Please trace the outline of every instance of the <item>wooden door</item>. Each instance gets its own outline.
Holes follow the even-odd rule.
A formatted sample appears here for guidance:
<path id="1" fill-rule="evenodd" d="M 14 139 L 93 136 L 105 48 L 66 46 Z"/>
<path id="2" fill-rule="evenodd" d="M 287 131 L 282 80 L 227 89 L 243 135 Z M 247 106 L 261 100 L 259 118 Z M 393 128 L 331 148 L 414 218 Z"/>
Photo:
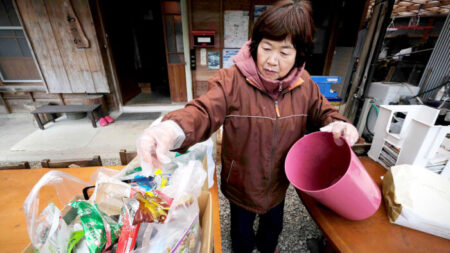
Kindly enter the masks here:
<path id="1" fill-rule="evenodd" d="M 172 102 L 183 102 L 187 101 L 185 64 L 183 45 L 183 39 L 181 15 L 180 1 L 161 1 L 163 21 L 166 57 L 168 72 L 168 76 L 170 88 L 170 93 Z"/>
<path id="2" fill-rule="evenodd" d="M 17 7 L 22 19 L 37 60 L 39 64 L 49 92 L 52 93 L 110 93 L 109 89 L 92 18 L 88 0 L 73 1 L 65 0 L 16 0 Z"/>

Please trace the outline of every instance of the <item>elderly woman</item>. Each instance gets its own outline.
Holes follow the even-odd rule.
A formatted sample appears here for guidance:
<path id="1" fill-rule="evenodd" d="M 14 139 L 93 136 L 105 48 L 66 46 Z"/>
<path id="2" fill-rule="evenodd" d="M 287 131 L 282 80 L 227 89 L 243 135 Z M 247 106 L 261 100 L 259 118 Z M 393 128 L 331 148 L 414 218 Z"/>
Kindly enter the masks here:
<path id="1" fill-rule="evenodd" d="M 284 160 L 290 147 L 309 130 L 313 131 L 328 125 L 327 129 L 333 133 L 336 141 L 343 137 L 351 146 L 358 138 L 357 132 L 321 94 L 318 87 L 304 68 L 306 59 L 310 54 L 313 42 L 314 28 L 309 1 L 282 1 L 261 15 L 254 25 L 251 40 L 244 45 L 234 59 L 235 65 L 227 69 L 222 69 L 209 79 L 209 91 L 202 96 L 188 103 L 185 108 L 166 114 L 161 124 L 146 130 L 138 143 L 138 151 L 142 162 L 158 167 L 165 160 L 168 150 L 184 151 L 194 144 L 210 137 L 223 124 L 221 190 L 230 202 L 232 248 L 234 252 L 251 252 L 256 247 L 261 252 L 274 252 L 282 229 L 284 201 L 289 182 L 284 171 Z M 253 224 L 256 215 L 259 215 L 259 226 L 255 234 Z"/>

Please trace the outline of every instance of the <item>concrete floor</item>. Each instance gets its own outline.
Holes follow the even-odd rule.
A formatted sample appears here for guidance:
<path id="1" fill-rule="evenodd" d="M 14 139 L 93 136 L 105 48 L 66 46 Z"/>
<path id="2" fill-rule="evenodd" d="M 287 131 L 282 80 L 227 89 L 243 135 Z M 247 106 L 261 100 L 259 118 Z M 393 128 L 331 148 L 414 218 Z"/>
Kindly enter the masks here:
<path id="1" fill-rule="evenodd" d="M 172 104 L 171 100 L 169 96 L 165 96 L 156 92 L 153 92 L 149 93 L 140 93 L 135 97 L 126 103 L 126 105 L 142 105 L 147 104 L 145 105 L 156 104 Z"/>
<path id="2" fill-rule="evenodd" d="M 87 117 L 81 119 L 75 120 L 68 119 L 64 116 L 57 119 L 55 123 L 49 123 L 45 125 L 45 130 L 41 130 L 37 127 L 31 114 L 27 113 L 22 114 L 18 113 L 12 114 L 0 114 L 0 163 L 11 163 L 23 161 L 38 162 L 44 159 L 55 159 L 57 160 L 91 158 L 95 155 L 100 155 L 103 160 L 118 160 L 120 149 L 136 150 L 135 144 L 137 139 L 144 130 L 152 121 L 147 120 L 131 121 L 121 121 L 112 123 L 108 126 L 102 127 L 97 123 L 97 128 L 93 128 Z M 111 113 L 112 118 L 118 117 L 118 113 Z"/>

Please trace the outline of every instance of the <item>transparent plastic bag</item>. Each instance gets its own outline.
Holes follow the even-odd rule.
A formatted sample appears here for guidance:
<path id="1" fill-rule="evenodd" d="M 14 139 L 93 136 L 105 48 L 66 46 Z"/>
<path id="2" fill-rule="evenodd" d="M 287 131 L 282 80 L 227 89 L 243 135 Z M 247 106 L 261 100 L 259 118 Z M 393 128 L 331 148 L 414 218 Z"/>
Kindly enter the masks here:
<path id="1" fill-rule="evenodd" d="M 36 228 L 37 234 L 39 234 L 38 241 L 34 246 L 40 252 L 67 252 L 67 243 L 69 239 L 71 231 L 62 217 L 61 212 L 53 203 L 50 203 L 42 212 L 39 220 L 39 224 Z"/>
<path id="2" fill-rule="evenodd" d="M 162 162 L 161 168 L 155 168 L 150 164 L 146 163 L 141 157 L 138 157 L 139 164 L 142 166 L 142 174 L 145 176 L 153 175 L 154 171 L 158 169 L 161 169 L 165 175 L 170 175 L 177 167 L 177 163 L 187 164 L 188 161 L 194 160 L 198 160 L 202 163 L 205 156 L 207 157 L 208 173 L 209 175 L 213 175 L 214 171 L 215 165 L 212 155 L 213 150 L 214 146 L 213 142 L 210 137 L 209 139 L 203 142 L 198 143 L 189 148 L 189 150 L 184 154 L 180 155 L 174 152 L 169 152 L 167 155 L 167 161 Z M 149 127 L 150 129 L 160 124 L 163 117 L 162 116 L 152 122 L 152 123 Z M 213 176 L 211 176 L 208 180 L 209 187 L 212 187 L 213 183 Z"/>
<path id="3" fill-rule="evenodd" d="M 89 183 L 92 185 L 96 183 L 99 177 L 100 172 L 101 173 L 109 177 L 119 178 L 118 177 L 120 173 L 121 172 L 117 170 L 104 167 L 101 167 L 97 169 L 92 175 Z"/>
<path id="4" fill-rule="evenodd" d="M 46 173 L 32 189 L 25 201 L 23 205 L 24 209 L 28 232 L 32 245 L 41 252 L 43 252 L 39 248 L 46 244 L 47 237 L 43 233 L 43 228 L 48 224 L 47 220 L 53 215 L 59 213 L 58 219 L 61 215 L 58 208 L 58 212 L 51 207 L 47 211 L 40 213 L 39 210 L 39 193 L 42 187 L 49 185 L 53 185 L 61 205 L 60 206 L 70 202 L 75 196 L 81 194 L 83 188 L 88 186 L 89 184 L 71 175 L 61 171 L 51 171 Z M 51 230 L 51 227 L 46 226 Z"/>
<path id="5" fill-rule="evenodd" d="M 198 161 L 190 161 L 186 164 L 178 164 L 178 168 L 174 172 L 170 184 L 161 190 L 165 194 L 173 199 L 171 207 L 169 211 L 167 219 L 164 224 L 156 224 L 152 223 L 148 224 L 142 236 L 143 238 L 137 240 L 142 241 L 142 246 L 135 252 L 198 252 L 200 248 L 201 229 L 199 223 L 199 208 L 197 199 L 200 195 L 203 184 L 206 177 L 206 173 L 203 168 L 203 164 Z"/>
<path id="6" fill-rule="evenodd" d="M 213 148 L 214 144 L 211 138 L 203 142 L 196 144 L 189 148 L 187 152 L 183 154 L 179 155 L 173 155 L 174 157 L 170 163 L 164 165 L 162 169 L 163 173 L 167 175 L 173 174 L 174 170 L 178 168 L 179 164 L 183 164 L 186 165 L 190 161 L 196 160 L 202 163 L 206 156 L 206 162 L 208 170 L 208 188 L 212 187 L 214 183 L 214 177 L 215 163 L 212 156 Z"/>
<path id="7" fill-rule="evenodd" d="M 134 159 L 121 170 L 115 175 L 113 176 L 116 178 L 121 180 L 125 180 L 132 179 L 137 176 L 144 176 L 144 174 L 141 165 L 140 167 L 140 162 L 138 158 L 136 159 Z"/>
<path id="8" fill-rule="evenodd" d="M 149 243 L 141 249 L 137 249 L 136 252 L 144 253 L 145 252 L 149 253 L 154 252 L 181 252 L 185 253 L 192 252 L 199 252 L 201 241 L 201 230 L 199 222 L 199 213 L 197 200 L 196 200 L 188 206 L 185 206 L 175 211 L 176 214 L 171 216 L 177 219 L 163 224 L 150 223 L 145 232 L 143 241 Z"/>

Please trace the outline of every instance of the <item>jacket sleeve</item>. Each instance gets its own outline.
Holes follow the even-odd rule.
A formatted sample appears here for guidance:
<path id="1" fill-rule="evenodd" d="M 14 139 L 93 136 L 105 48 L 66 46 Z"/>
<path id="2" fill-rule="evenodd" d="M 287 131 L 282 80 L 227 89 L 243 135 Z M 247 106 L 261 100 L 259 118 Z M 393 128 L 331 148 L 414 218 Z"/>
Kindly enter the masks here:
<path id="1" fill-rule="evenodd" d="M 179 148 L 174 151 L 184 152 L 191 146 L 198 142 L 206 140 L 223 124 L 226 114 L 227 103 L 223 84 L 225 81 L 225 77 L 224 70 L 221 70 L 208 80 L 208 92 L 202 95 L 198 98 L 188 102 L 184 108 L 168 113 L 161 121 L 173 120 L 182 128 L 186 137 L 180 148 Z"/>
<path id="2" fill-rule="evenodd" d="M 325 126 L 335 121 L 342 121 L 349 122 L 347 118 L 339 114 L 337 109 L 332 105 L 329 102 L 320 92 L 318 85 L 309 77 L 307 82 L 309 83 L 311 91 L 310 96 L 311 99 L 309 104 L 308 117 L 308 131 L 317 131 L 320 127 Z"/>

